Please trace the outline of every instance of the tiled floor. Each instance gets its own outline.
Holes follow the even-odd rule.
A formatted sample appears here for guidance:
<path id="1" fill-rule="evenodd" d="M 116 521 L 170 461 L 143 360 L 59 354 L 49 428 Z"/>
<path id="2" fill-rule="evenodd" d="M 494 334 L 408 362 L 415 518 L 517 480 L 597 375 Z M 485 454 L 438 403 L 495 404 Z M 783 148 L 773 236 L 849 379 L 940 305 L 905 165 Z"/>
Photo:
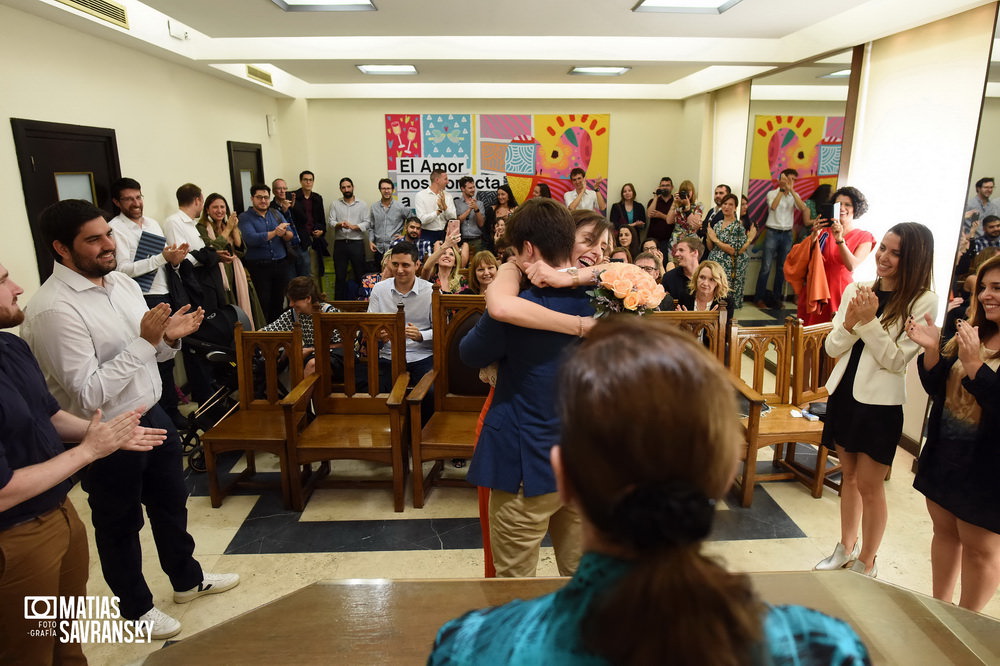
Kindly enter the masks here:
<path id="1" fill-rule="evenodd" d="M 481 577 L 483 570 L 476 495 L 472 489 L 435 488 L 423 509 L 413 509 L 408 491 L 406 512 L 394 513 L 388 490 L 317 490 L 302 515 L 283 510 L 276 492 L 227 497 L 220 509 L 210 508 L 204 475 L 190 473 L 189 527 L 197 543 L 196 555 L 207 571 L 239 572 L 243 582 L 232 592 L 200 599 L 186 605 L 174 605 L 169 582 L 160 570 L 148 526 L 143 531 L 144 570 L 157 606 L 184 624 L 178 641 L 318 580 L 353 578 L 426 578 Z M 758 485 L 752 507 L 744 510 L 731 498 L 720 505 L 712 538 L 705 548 L 733 570 L 754 571 L 808 570 L 831 551 L 839 536 L 838 498 L 829 490 L 817 500 L 798 482 L 775 482 Z M 929 556 L 931 528 L 922 497 L 912 489 L 911 455 L 898 451 L 891 480 L 886 483 L 889 512 L 889 526 L 878 557 L 880 579 L 929 595 L 931 578 Z M 164 644 L 158 641 L 150 645 L 91 645 L 84 649 L 92 664 L 132 664 Z M 89 595 L 111 595 L 104 582 L 90 529 L 91 552 Z M 740 320 L 762 322 L 784 318 L 782 311 L 757 311 L 749 306 L 740 311 Z M 89 511 L 84 493 L 77 486 L 70 495 L 89 529 Z M 538 575 L 557 575 L 551 548 L 544 547 Z M 379 470 L 355 462 L 349 473 L 380 474 Z M 985 608 L 986 613 L 1000 618 L 1000 594 Z M 770 451 L 762 449 L 759 464 L 769 465 Z M 258 460 L 258 469 L 268 469 L 266 460 Z"/>

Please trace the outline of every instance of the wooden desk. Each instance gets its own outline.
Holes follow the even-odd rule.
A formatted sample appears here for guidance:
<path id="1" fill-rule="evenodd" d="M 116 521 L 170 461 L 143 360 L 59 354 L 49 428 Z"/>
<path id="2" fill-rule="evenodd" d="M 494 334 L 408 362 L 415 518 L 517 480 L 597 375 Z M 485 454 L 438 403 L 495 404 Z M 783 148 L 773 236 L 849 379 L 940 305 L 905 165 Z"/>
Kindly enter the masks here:
<path id="1" fill-rule="evenodd" d="M 502 604 L 516 598 L 532 598 L 562 587 L 565 578 L 529 579 L 423 580 L 340 580 L 314 584 L 150 655 L 145 664 L 327 664 L 333 662 L 356 664 L 424 664 L 439 626 L 470 609 Z M 846 571 L 751 574 L 755 587 L 763 598 L 772 604 L 802 604 L 848 621 L 862 637 L 875 664 L 1000 664 L 1000 622 L 898 587 Z"/>

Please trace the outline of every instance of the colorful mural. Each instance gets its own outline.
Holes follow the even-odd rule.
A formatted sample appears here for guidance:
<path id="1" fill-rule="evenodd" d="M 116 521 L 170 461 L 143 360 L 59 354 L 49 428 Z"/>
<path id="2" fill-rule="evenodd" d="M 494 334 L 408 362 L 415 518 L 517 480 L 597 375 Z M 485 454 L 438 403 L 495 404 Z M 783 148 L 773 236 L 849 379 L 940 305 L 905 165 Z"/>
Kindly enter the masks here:
<path id="1" fill-rule="evenodd" d="M 755 117 L 751 152 L 748 194 L 751 217 L 756 220 L 766 219 L 767 213 L 766 193 L 777 186 L 777 178 L 784 169 L 795 168 L 799 174 L 794 190 L 805 200 L 822 184 L 828 183 L 836 190 L 839 171 L 844 124 L 844 117 L 780 115 L 759 116 Z"/>
<path id="2" fill-rule="evenodd" d="M 452 179 L 451 190 L 461 176 L 470 175 L 476 178 L 478 189 L 494 189 L 507 181 L 519 202 L 529 198 L 536 184 L 545 182 L 557 199 L 570 188 L 569 172 L 577 166 L 586 170 L 588 186 L 607 196 L 610 114 L 563 114 L 541 115 L 507 114 L 387 114 L 385 118 L 386 130 L 387 170 L 397 184 L 400 199 L 406 205 L 415 192 L 426 187 L 430 171 L 435 168 L 444 168 Z"/>

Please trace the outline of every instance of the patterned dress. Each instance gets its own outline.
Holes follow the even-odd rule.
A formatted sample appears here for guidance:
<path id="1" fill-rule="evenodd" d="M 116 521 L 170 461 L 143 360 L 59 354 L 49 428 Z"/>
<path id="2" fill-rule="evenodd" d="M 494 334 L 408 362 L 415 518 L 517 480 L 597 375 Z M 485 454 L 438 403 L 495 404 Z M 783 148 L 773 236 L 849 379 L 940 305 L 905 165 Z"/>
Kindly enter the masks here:
<path id="1" fill-rule="evenodd" d="M 715 247 L 709 253 L 706 259 L 718 262 L 723 268 L 729 282 L 731 295 L 737 308 L 742 306 L 744 295 L 744 286 L 746 270 L 749 258 L 745 252 L 734 257 Z M 725 219 L 718 221 L 713 228 L 720 241 L 729 245 L 738 250 L 743 246 L 747 239 L 747 232 L 744 226 L 738 219 L 734 218 L 733 222 L 725 226 Z"/>
<path id="2" fill-rule="evenodd" d="M 531 600 L 519 600 L 497 607 L 473 611 L 444 625 L 438 633 L 428 665 L 488 664 L 605 665 L 607 660 L 586 651 L 582 644 L 580 628 L 591 603 L 628 571 L 629 562 L 589 551 L 581 560 L 577 572 L 565 587 L 551 594 Z M 831 665 L 870 664 L 867 650 L 856 634 L 845 622 L 804 607 L 788 606 L 765 606 L 766 615 L 763 619 L 764 644 L 760 649 L 772 664 L 826 664 Z M 678 610 L 686 605 L 683 600 L 678 600 Z"/>

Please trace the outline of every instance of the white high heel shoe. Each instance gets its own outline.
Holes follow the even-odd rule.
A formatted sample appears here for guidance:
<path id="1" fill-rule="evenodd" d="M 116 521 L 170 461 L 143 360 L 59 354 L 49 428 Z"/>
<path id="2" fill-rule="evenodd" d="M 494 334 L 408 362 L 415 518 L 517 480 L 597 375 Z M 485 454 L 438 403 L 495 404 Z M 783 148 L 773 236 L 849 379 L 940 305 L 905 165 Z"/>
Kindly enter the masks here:
<path id="1" fill-rule="evenodd" d="M 819 562 L 814 568 L 816 570 L 834 570 L 842 568 L 850 562 L 857 559 L 860 552 L 860 540 L 857 540 L 850 554 L 848 554 L 844 545 L 838 542 L 832 555 Z"/>

